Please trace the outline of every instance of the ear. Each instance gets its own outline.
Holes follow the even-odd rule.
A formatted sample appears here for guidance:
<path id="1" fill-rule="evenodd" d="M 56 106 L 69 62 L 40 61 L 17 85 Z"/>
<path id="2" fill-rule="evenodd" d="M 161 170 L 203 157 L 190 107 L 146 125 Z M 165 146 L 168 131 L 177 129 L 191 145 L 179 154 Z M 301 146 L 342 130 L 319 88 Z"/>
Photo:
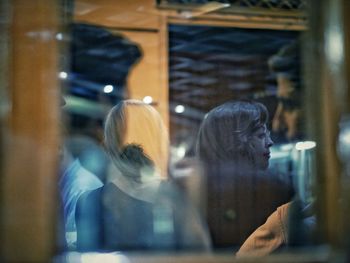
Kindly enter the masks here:
<path id="1" fill-rule="evenodd" d="M 249 144 L 248 136 L 245 134 L 239 134 L 238 139 L 239 141 L 238 148 L 240 151 L 244 151 L 246 149 L 248 142 Z"/>
<path id="2" fill-rule="evenodd" d="M 246 135 L 241 135 L 240 138 L 240 142 L 238 146 L 239 153 L 243 156 L 249 158 L 251 158 L 253 155 L 254 157 L 254 147 L 252 143 L 251 144 L 250 136 Z"/>

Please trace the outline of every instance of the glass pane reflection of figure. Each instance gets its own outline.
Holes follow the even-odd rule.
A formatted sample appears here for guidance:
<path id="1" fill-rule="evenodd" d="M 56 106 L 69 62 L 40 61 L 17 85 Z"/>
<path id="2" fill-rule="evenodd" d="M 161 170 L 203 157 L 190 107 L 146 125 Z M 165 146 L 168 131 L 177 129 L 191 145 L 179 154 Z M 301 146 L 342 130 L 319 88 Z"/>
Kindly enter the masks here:
<path id="1" fill-rule="evenodd" d="M 302 133 L 301 121 L 302 117 L 301 106 L 301 89 L 300 66 L 299 43 L 297 40 L 281 48 L 278 53 L 271 57 L 268 62 L 270 69 L 276 75 L 277 85 L 277 94 L 278 104 L 272 120 L 272 130 L 277 136 L 277 140 L 294 141 L 302 138 L 303 134 Z"/>
<path id="2" fill-rule="evenodd" d="M 62 104 L 64 115 L 67 119 L 65 131 L 63 152 L 61 164 L 60 193 L 61 191 L 65 228 L 65 241 L 63 246 L 71 250 L 76 249 L 76 227 L 75 218 L 76 202 L 85 191 L 93 190 L 102 186 L 105 180 L 106 168 L 109 161 L 100 145 L 101 141 L 100 130 L 102 130 L 102 120 L 105 116 L 105 109 L 116 103 L 128 93 L 127 86 L 127 75 L 132 68 L 142 57 L 143 52 L 137 43 L 132 42 L 120 34 L 112 33 L 104 28 L 94 25 L 74 22 L 71 26 L 71 40 L 70 73 L 63 72 L 67 90 L 66 95 L 67 102 L 62 97 Z M 106 93 L 104 87 L 111 87 L 110 93 Z"/>
<path id="3" fill-rule="evenodd" d="M 73 142 L 71 141 L 67 141 L 63 150 L 64 152 L 62 160 L 62 176 L 59 181 L 63 205 L 65 228 L 65 236 L 67 248 L 74 249 L 76 245 L 76 233 L 75 212 L 77 200 L 86 191 L 93 190 L 102 186 L 103 184 L 99 177 L 84 167 L 81 163 L 82 156 L 84 153 L 81 153 L 79 157 L 73 155 L 71 151 Z M 98 158 L 99 150 L 96 145 L 91 145 L 89 141 L 84 141 L 85 153 L 91 151 L 89 154 L 94 158 Z M 106 164 L 105 159 L 99 159 L 101 165 Z M 90 150 L 86 148 L 90 146 Z"/>
<path id="4" fill-rule="evenodd" d="M 266 125 L 268 118 L 268 113 L 264 105 L 251 101 L 230 101 L 215 108 L 208 113 L 201 126 L 197 144 L 197 152 L 206 172 L 208 196 L 207 201 L 207 217 L 214 248 L 236 250 L 256 228 L 263 224 L 269 215 L 279 206 L 288 202 L 292 198 L 293 192 L 291 185 L 285 181 L 281 181 L 279 177 L 267 172 L 270 155 L 270 148 L 273 143 Z"/>
<path id="5" fill-rule="evenodd" d="M 153 107 L 142 102 L 134 100 L 127 100 L 121 102 L 111 109 L 105 121 L 105 147 L 113 163 L 113 167 L 105 185 L 98 189 L 84 194 L 78 201 L 76 214 L 78 239 L 77 245 L 80 251 L 93 251 L 100 250 L 104 251 L 123 250 L 160 250 L 193 249 L 205 250 L 209 248 L 209 241 L 203 224 L 181 194 L 170 183 L 166 182 L 168 157 L 168 136 L 159 114 Z"/>
<path id="6" fill-rule="evenodd" d="M 245 256 L 263 256 L 279 250 L 283 247 L 299 247 L 313 244 L 313 233 L 315 225 L 315 217 L 313 216 L 312 205 L 313 198 L 311 189 L 312 181 L 312 171 L 314 162 L 313 149 L 316 145 L 314 141 L 300 141 L 304 136 L 302 126 L 302 108 L 301 104 L 302 86 L 300 75 L 300 54 L 299 56 L 300 43 L 296 41 L 281 48 L 278 53 L 273 56 L 269 59 L 269 66 L 272 72 L 276 75 L 277 83 L 277 94 L 278 104 L 272 120 L 272 130 L 276 140 L 281 144 L 272 149 L 273 155 L 285 156 L 288 171 L 292 174 L 293 181 L 296 189 L 296 195 L 293 201 L 277 208 L 277 210 L 269 216 L 265 223 L 252 233 L 242 246 L 236 255 L 240 257 Z M 276 157 L 273 163 L 280 164 L 281 162 Z"/>

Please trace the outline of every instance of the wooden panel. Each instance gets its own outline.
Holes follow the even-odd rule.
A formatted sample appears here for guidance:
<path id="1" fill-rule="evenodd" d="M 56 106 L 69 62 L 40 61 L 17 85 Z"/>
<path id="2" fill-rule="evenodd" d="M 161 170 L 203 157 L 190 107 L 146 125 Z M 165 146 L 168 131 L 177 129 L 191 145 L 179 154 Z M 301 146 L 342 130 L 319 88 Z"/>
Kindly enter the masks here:
<path id="1" fill-rule="evenodd" d="M 120 32 L 129 39 L 139 44 L 142 49 L 143 56 L 138 64 L 133 68 L 131 70 L 128 80 L 128 89 L 131 98 L 142 100 L 146 96 L 151 96 L 153 99 L 153 105 L 160 113 L 165 123 L 168 124 L 168 90 L 166 85 L 162 82 L 163 76 L 167 68 L 164 68 L 161 60 L 162 56 L 161 51 L 162 46 L 160 42 L 160 36 L 158 32 L 153 33 L 151 32 L 138 32 L 124 31 Z"/>
<path id="2" fill-rule="evenodd" d="M 296 19 L 292 20 L 275 18 L 263 17 L 255 17 L 244 15 L 217 15 L 219 14 L 211 15 L 204 15 L 188 19 L 181 16 L 181 12 L 180 14 L 169 11 L 167 12 L 168 16 L 169 22 L 174 24 L 195 25 L 204 25 L 208 26 L 229 27 L 246 28 L 263 29 L 286 30 L 292 30 L 301 31 L 307 29 L 306 23 L 302 21 L 300 22 Z"/>
<path id="3" fill-rule="evenodd" d="M 169 60 L 169 50 L 168 24 L 165 16 L 160 17 L 159 39 L 159 50 L 158 50 L 160 73 L 160 91 L 159 98 L 160 102 L 158 108 L 162 115 L 166 125 L 170 130 L 169 117 Z"/>
<path id="4" fill-rule="evenodd" d="M 154 100 L 154 106 L 160 113 L 167 127 L 168 125 L 168 82 L 167 73 L 168 69 L 167 62 L 167 24 L 160 12 L 156 9 L 154 0 L 138 0 L 124 1 L 102 0 L 97 2 L 93 0 L 79 0 L 75 2 L 75 9 L 74 20 L 77 22 L 85 22 L 94 24 L 117 30 L 131 40 L 139 44 L 143 51 L 143 57 L 139 63 L 132 69 L 128 81 L 128 87 L 131 97 L 142 100 L 146 96 L 152 96 Z"/>
<path id="5" fill-rule="evenodd" d="M 157 13 L 155 10 L 155 0 L 130 0 L 126 1 L 104 0 L 94 1 L 96 0 L 77 0 L 75 3 L 75 14 L 74 19 L 77 21 L 92 23 L 109 27 L 128 28 L 159 28 L 159 18 Z"/>
<path id="6" fill-rule="evenodd" d="M 19 0 L 12 1 L 13 11 L 11 43 L 12 52 L 10 56 L 12 63 L 10 82 L 11 102 L 5 149 L 5 171 L 3 175 L 2 204 L 3 227 L 2 232 L 2 253 L 6 262 L 21 262 L 25 261 L 42 262 L 49 262 L 54 252 L 55 240 L 55 228 L 57 201 L 56 197 L 57 181 L 58 134 L 59 89 L 57 78 L 57 42 L 56 38 L 58 19 L 56 1 L 46 0 Z"/>
<path id="7" fill-rule="evenodd" d="M 202 25 L 221 26 L 251 28 L 275 29 L 282 30 L 305 30 L 306 26 L 305 19 L 289 17 L 285 18 L 278 16 L 261 15 L 231 14 L 206 13 L 199 15 L 195 12 L 167 9 L 156 9 L 156 0 L 137 0 L 125 1 L 103 0 L 98 1 L 90 0 L 79 0 L 75 2 L 75 20 L 91 23 L 100 24 L 109 27 L 144 28 L 159 28 L 161 23 L 158 17 L 168 17 L 172 23 Z M 190 14 L 194 16 L 190 18 L 185 18 Z"/>

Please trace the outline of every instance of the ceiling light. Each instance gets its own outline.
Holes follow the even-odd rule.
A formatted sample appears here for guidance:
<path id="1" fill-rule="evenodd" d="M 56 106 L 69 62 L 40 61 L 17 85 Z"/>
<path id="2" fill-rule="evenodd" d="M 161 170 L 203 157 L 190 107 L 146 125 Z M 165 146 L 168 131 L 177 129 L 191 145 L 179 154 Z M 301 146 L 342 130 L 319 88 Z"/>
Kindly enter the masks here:
<path id="1" fill-rule="evenodd" d="M 296 143 L 295 147 L 297 151 L 298 150 L 308 150 L 313 148 L 316 147 L 316 142 L 312 141 L 303 141 L 305 142 L 300 142 Z"/>
<path id="2" fill-rule="evenodd" d="M 146 96 L 143 98 L 143 102 L 147 104 L 151 104 L 153 102 L 153 98 L 150 96 Z"/>
<path id="3" fill-rule="evenodd" d="M 59 40 L 63 40 L 63 34 L 61 33 L 57 33 L 56 35 L 56 39 Z"/>
<path id="4" fill-rule="evenodd" d="M 111 93 L 113 90 L 114 89 L 112 85 L 106 85 L 103 90 L 105 94 L 106 93 Z"/>
<path id="5" fill-rule="evenodd" d="M 177 105 L 175 108 L 175 112 L 178 113 L 183 113 L 185 111 L 185 107 L 182 105 Z"/>
<path id="6" fill-rule="evenodd" d="M 68 76 L 69 75 L 65 72 L 60 72 L 59 74 L 59 78 L 62 79 L 66 79 Z"/>

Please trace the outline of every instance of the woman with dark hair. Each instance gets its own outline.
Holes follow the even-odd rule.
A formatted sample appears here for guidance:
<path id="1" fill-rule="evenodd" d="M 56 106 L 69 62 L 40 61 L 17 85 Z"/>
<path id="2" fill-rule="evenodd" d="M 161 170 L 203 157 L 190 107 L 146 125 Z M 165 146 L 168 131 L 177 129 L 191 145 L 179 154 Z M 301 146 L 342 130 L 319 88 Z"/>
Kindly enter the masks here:
<path id="1" fill-rule="evenodd" d="M 259 169 L 266 170 L 268 166 L 268 162 L 270 155 L 269 149 L 273 144 L 266 126 L 268 118 L 268 113 L 265 107 L 260 103 L 244 101 L 238 101 L 236 102 L 228 102 L 210 111 L 203 122 L 199 133 L 198 144 L 198 153 L 201 160 L 213 162 L 228 162 L 240 165 L 241 169 L 243 164 L 248 169 Z M 261 150 L 261 155 L 256 152 Z"/>
<path id="2" fill-rule="evenodd" d="M 209 240 L 202 222 L 186 200 L 166 179 L 168 175 L 168 136 L 159 113 L 151 106 L 136 100 L 125 100 L 113 107 L 106 117 L 104 130 L 105 134 L 105 148 L 113 164 L 105 185 L 98 189 L 83 194 L 78 201 L 76 214 L 77 228 L 77 246 L 79 251 L 91 251 L 102 250 L 106 251 L 121 250 L 158 250 L 193 249 L 205 250 L 209 248 Z"/>
<path id="3" fill-rule="evenodd" d="M 267 127 L 268 115 L 266 107 L 261 103 L 250 101 L 230 101 L 215 108 L 208 113 L 203 121 L 199 133 L 197 144 L 197 154 L 204 167 L 207 184 L 207 217 L 214 248 L 221 249 L 230 248 L 238 248 L 255 229 L 264 223 L 266 219 L 276 208 L 290 200 L 293 194 L 292 187 L 287 178 L 282 179 L 272 174 L 267 172 L 270 156 L 270 148 L 273 144 Z"/>

